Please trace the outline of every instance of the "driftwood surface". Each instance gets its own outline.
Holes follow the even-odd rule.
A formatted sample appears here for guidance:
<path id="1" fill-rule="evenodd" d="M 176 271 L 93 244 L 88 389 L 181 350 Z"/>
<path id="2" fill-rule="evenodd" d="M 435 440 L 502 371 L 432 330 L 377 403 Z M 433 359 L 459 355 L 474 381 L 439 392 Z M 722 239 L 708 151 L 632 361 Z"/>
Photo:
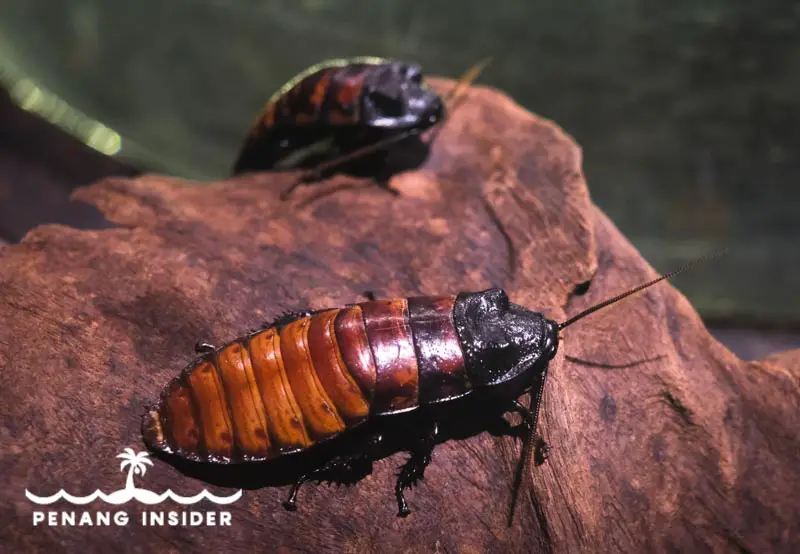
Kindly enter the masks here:
<path id="1" fill-rule="evenodd" d="M 308 195 L 349 181 L 344 177 L 299 190 L 293 201 L 280 204 L 277 194 L 297 177 L 291 174 L 250 175 L 205 186 L 161 176 L 108 179 L 77 191 L 76 198 L 98 207 L 118 228 L 82 231 L 55 224 L 36 228 L 17 245 L 0 248 L 0 373 L 2 542 L 9 551 L 400 552 L 800 552 L 799 350 L 750 363 L 739 360 L 711 337 L 688 301 L 669 284 L 661 284 L 566 330 L 545 393 L 540 431 L 554 448 L 547 463 L 531 470 L 530 488 L 522 493 L 515 526 L 505 527 L 510 487 L 521 444 L 512 438 L 484 434 L 439 445 L 423 482 L 408 493 L 412 516 L 397 519 L 393 495 L 394 475 L 405 453 L 377 462 L 373 474 L 352 487 L 307 486 L 295 514 L 281 508 L 286 486 L 247 490 L 238 502 L 223 508 L 233 514 L 230 527 L 142 527 L 137 521 L 140 505 L 71 507 L 63 502 L 41 509 L 25 499 L 25 489 L 44 497 L 63 489 L 74 495 L 121 489 L 124 483 L 117 456 L 126 446 L 141 452 L 140 417 L 162 387 L 192 359 L 195 341 L 226 342 L 286 310 L 361 302 L 365 289 L 387 298 L 505 287 L 512 300 L 559 320 L 656 274 L 590 199 L 578 146 L 554 124 L 529 113 L 498 92 L 476 87 L 440 134 L 425 167 L 393 178 L 399 197 L 373 187 L 340 191 L 305 205 Z M 125 527 L 33 527 L 33 510 L 125 510 L 133 516 Z M 235 492 L 188 477 L 156 458 L 136 486 L 191 495 L 205 488 L 220 495 Z M 574 362 L 571 358 L 621 366 L 656 356 L 661 358 L 614 369 Z M 168 501 L 158 509 L 184 509 Z M 220 509 L 205 502 L 192 509 Z M 573 292 L 590 280 L 586 294 Z"/>

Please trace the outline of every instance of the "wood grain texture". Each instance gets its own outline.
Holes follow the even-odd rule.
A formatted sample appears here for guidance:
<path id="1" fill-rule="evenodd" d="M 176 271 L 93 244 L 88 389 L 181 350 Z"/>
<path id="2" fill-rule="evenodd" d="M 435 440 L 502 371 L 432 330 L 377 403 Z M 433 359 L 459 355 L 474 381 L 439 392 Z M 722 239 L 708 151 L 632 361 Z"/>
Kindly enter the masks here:
<path id="1" fill-rule="evenodd" d="M 106 180 L 76 193 L 120 226 L 109 230 L 80 231 L 61 226 L 37 227 L 20 244 L 0 249 L 0 476 L 1 541 L 9 551 L 203 551 L 252 552 L 254 545 L 267 552 L 800 552 L 800 472 L 800 354 L 793 353 L 747 364 L 712 339 L 688 301 L 671 285 L 661 285 L 567 329 L 544 395 L 541 431 L 554 448 L 546 465 L 531 469 L 531 489 L 520 495 L 516 526 L 504 527 L 510 484 L 519 453 L 517 441 L 484 434 L 439 445 L 423 481 L 407 495 L 413 514 L 406 520 L 396 518 L 391 492 L 403 453 L 376 464 L 374 474 L 353 487 L 308 487 L 295 514 L 280 508 L 286 488 L 249 490 L 230 507 L 232 527 L 141 527 L 136 523 L 143 506 L 125 505 L 132 522 L 126 527 L 32 527 L 32 507 L 23 490 L 46 496 L 63 488 L 74 494 L 118 490 L 126 482 L 116 457 L 126 446 L 141 451 L 140 420 L 146 406 L 192 357 L 196 340 L 223 343 L 288 309 L 336 307 L 361 300 L 363 290 L 375 290 L 381 298 L 438 295 L 502 286 L 516 302 L 560 319 L 655 274 L 648 264 L 590 200 L 576 144 L 554 124 L 528 113 L 500 93 L 476 88 L 444 129 L 425 167 L 393 178 L 399 197 L 374 189 L 341 191 L 306 207 L 298 206 L 310 189 L 300 190 L 292 205 L 279 204 L 276 197 L 297 175 L 257 175 L 201 186 L 161 176 Z M 172 466 L 157 459 L 136 486 L 191 495 L 205 487 L 220 495 L 233 491 L 187 477 Z M 565 356 L 621 365 L 662 354 L 660 359 L 616 371 L 570 362 Z M 591 279 L 586 295 L 573 296 L 573 288 Z M 319 187 L 340 186 L 344 177 Z"/>

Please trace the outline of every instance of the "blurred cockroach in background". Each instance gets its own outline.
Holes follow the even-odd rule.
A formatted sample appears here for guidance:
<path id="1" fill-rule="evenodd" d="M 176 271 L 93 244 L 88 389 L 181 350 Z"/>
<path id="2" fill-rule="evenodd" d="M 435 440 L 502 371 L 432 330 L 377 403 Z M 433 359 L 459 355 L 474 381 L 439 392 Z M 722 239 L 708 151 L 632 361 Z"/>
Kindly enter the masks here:
<path id="1" fill-rule="evenodd" d="M 315 181 L 334 170 L 355 176 L 372 178 L 385 187 L 391 175 L 420 165 L 427 157 L 432 139 L 426 143 L 420 138 L 423 132 L 444 122 L 458 103 L 457 94 L 474 81 L 490 60 L 483 60 L 468 70 L 444 100 L 424 82 L 420 65 L 376 57 L 326 60 L 305 70 L 282 86 L 268 101 L 246 138 L 233 168 L 233 175 L 254 171 L 304 169 L 309 171 L 280 195 L 284 201 L 298 185 Z M 452 106 L 445 105 L 452 100 Z"/>

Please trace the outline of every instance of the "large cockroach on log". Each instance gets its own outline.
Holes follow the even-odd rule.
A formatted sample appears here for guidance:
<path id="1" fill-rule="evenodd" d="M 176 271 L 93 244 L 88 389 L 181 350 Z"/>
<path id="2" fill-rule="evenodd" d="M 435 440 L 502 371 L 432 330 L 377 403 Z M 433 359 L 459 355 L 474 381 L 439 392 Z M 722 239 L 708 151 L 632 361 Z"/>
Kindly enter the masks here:
<path id="1" fill-rule="evenodd" d="M 387 161 L 393 147 L 412 154 L 415 164 L 425 157 L 430 145 L 419 140 L 422 133 L 447 119 L 446 104 L 456 93 L 475 79 L 489 60 L 482 61 L 465 73 L 445 100 L 423 82 L 421 67 L 415 64 L 375 57 L 325 60 L 305 70 L 287 82 L 270 98 L 246 137 L 233 168 L 233 175 L 252 171 L 306 169 L 311 170 L 280 196 L 285 200 L 298 184 L 314 181 L 337 166 L 349 174 L 374 178 L 385 185 L 389 176 L 399 169 Z"/>
<path id="2" fill-rule="evenodd" d="M 145 442 L 152 450 L 199 462 L 226 464 L 265 461 L 306 451 L 377 418 L 402 418 L 411 412 L 425 414 L 417 442 L 398 477 L 395 490 L 400 517 L 409 513 L 403 491 L 422 477 L 436 443 L 440 416 L 459 411 L 461 398 L 481 395 L 502 406 L 498 415 L 511 410 L 522 415 L 526 431 L 522 459 L 515 483 L 510 522 L 518 489 L 530 463 L 548 365 L 558 349 L 560 331 L 592 313 L 673 276 L 708 258 L 700 258 L 678 269 L 600 303 L 560 323 L 509 301 L 505 291 L 494 289 L 445 297 L 417 297 L 380 301 L 373 300 L 338 308 L 284 315 L 270 325 L 219 348 L 199 343 L 197 349 L 203 355 L 166 386 L 159 399 L 145 415 L 142 430 Z M 367 439 L 358 452 L 339 455 L 298 478 L 285 505 L 293 510 L 299 485 L 310 479 L 322 479 L 326 474 L 364 465 L 376 458 L 372 448 L 382 440 L 379 433 Z M 530 406 L 522 405 L 517 398 L 530 391 Z M 544 456 L 549 448 L 540 438 L 540 454 Z"/>

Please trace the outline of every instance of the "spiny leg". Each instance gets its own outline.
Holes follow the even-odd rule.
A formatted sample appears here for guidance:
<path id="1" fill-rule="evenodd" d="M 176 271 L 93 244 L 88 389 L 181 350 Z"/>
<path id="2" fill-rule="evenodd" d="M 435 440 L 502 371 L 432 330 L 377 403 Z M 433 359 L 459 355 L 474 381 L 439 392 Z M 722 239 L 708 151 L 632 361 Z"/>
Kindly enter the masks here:
<path id="1" fill-rule="evenodd" d="M 530 461 L 534 458 L 534 464 L 539 465 L 545 461 L 550 451 L 549 447 L 540 436 L 537 440 L 536 433 L 543 392 L 547 376 L 547 368 L 545 368 L 536 387 L 531 391 L 530 400 L 530 406 L 526 407 L 516 400 L 513 401 L 511 408 L 522 416 L 529 430 L 524 439 L 522 454 L 514 482 L 507 525 L 511 527 L 513 520 L 519 491 L 526 483 L 528 478 Z"/>
<path id="2" fill-rule="evenodd" d="M 499 417 L 492 420 L 487 429 L 492 436 L 512 437 L 516 439 L 520 439 L 524 438 L 528 431 L 528 425 L 524 420 L 521 424 L 513 425 L 510 423 L 503 417 Z"/>
<path id="3" fill-rule="evenodd" d="M 400 191 L 392 187 L 388 178 L 385 179 L 376 177 L 370 182 L 352 182 L 340 183 L 310 195 L 305 199 L 298 203 L 297 207 L 301 209 L 305 208 L 325 198 L 346 190 L 353 190 L 366 189 L 376 185 L 379 189 L 390 193 L 395 197 L 400 196 Z"/>
<path id="4" fill-rule="evenodd" d="M 431 421 L 415 448 L 411 452 L 411 456 L 408 460 L 402 467 L 397 480 L 395 488 L 395 493 L 398 506 L 398 517 L 405 517 L 409 515 L 410 511 L 404 496 L 404 490 L 411 487 L 424 477 L 425 468 L 430 464 L 438 433 L 438 426 L 435 421 Z"/>
<path id="5" fill-rule="evenodd" d="M 530 432 L 533 415 L 529 409 L 517 401 L 514 401 L 510 409 L 523 415 L 523 420 L 520 424 L 513 425 L 507 421 L 504 417 L 499 417 L 491 421 L 487 429 L 493 436 L 513 437 L 515 439 L 525 439 Z M 534 438 L 533 448 L 535 465 L 541 465 L 546 461 L 552 449 L 548 443 L 539 435 Z"/>
<path id="6" fill-rule="evenodd" d="M 552 448 L 544 439 L 541 435 L 534 435 L 536 428 L 536 423 L 538 420 L 538 410 L 534 411 L 524 406 L 517 401 L 514 401 L 514 410 L 523 415 L 524 422 L 520 425 L 511 428 L 516 437 L 525 435 L 521 431 L 528 432 L 531 436 L 533 452 L 533 457 L 535 465 L 542 465 L 548 458 Z M 537 401 L 533 399 L 533 404 Z"/>
<path id="7" fill-rule="evenodd" d="M 335 481 L 339 483 L 353 483 L 372 472 L 372 463 L 377 456 L 377 452 L 383 439 L 379 434 L 372 437 L 362 451 L 335 457 L 327 462 L 322 466 L 300 476 L 292 487 L 288 498 L 283 503 L 284 508 L 290 511 L 297 510 L 296 502 L 299 489 L 303 484 L 311 480 L 316 480 L 320 482 L 324 480 Z"/>
<path id="8" fill-rule="evenodd" d="M 345 183 L 340 183 L 310 195 L 305 199 L 298 203 L 297 207 L 301 209 L 305 208 L 327 197 L 346 190 L 355 190 L 369 187 L 373 184 L 358 182 L 354 183 L 350 182 Z"/>

